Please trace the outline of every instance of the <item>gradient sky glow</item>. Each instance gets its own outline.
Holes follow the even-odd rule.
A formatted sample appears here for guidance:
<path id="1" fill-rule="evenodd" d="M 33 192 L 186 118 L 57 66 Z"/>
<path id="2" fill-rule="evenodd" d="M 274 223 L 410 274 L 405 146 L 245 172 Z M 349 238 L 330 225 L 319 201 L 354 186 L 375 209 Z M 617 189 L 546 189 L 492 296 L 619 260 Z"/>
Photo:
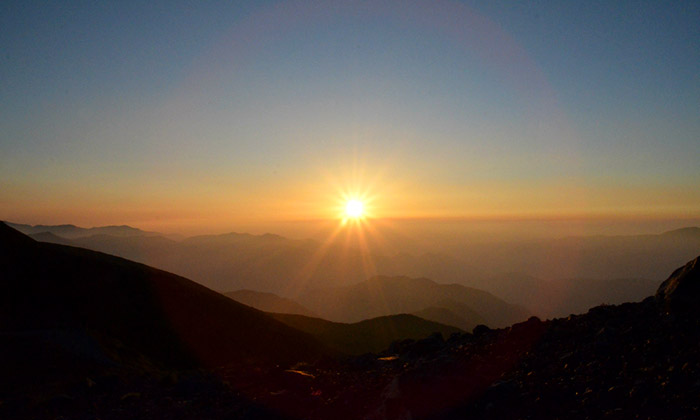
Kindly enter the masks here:
<path id="1" fill-rule="evenodd" d="M 342 193 L 370 195 L 376 217 L 698 217 L 700 206 L 700 3 L 668 1 L 504 2 L 404 1 L 98 2 L 59 2 L 5 1 L 0 6 L 0 219 L 29 223 L 128 224 L 163 230 L 225 229 L 275 221 L 333 218 Z"/>

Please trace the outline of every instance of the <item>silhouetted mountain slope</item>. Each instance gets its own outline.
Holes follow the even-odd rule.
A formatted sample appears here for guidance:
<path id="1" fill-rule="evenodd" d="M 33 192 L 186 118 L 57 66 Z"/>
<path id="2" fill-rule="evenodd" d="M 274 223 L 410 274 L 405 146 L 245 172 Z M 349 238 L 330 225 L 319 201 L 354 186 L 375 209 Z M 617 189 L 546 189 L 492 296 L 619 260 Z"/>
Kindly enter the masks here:
<path id="1" fill-rule="evenodd" d="M 356 355 L 373 352 L 379 352 L 388 348 L 391 343 L 397 340 L 414 339 L 423 339 L 435 333 L 440 333 L 445 337 L 464 331 L 457 328 L 429 321 L 413 315 L 403 314 L 374 318 L 351 324 L 333 322 L 301 315 L 285 314 L 270 314 L 275 318 L 294 328 L 311 334 L 325 344 L 343 353 Z"/>
<path id="2" fill-rule="evenodd" d="M 251 290 L 240 290 L 224 293 L 224 295 L 239 302 L 244 304 L 266 312 L 303 315 L 311 317 L 317 316 L 314 313 L 300 304 L 290 299 L 280 297 L 274 294 L 270 293 L 259 292 Z"/>
<path id="3" fill-rule="evenodd" d="M 312 240 L 294 240 L 271 234 L 257 235 L 231 233 L 220 235 L 209 235 L 190 238 L 182 242 L 182 260 L 188 261 L 189 274 L 216 289 L 230 290 L 234 288 L 249 288 L 293 297 L 306 290 L 321 287 L 345 286 L 357 283 L 378 274 L 389 275 L 425 275 L 435 273 L 455 273 L 461 270 L 462 275 L 468 272 L 465 266 L 446 256 L 431 255 L 413 256 L 406 254 L 387 256 L 337 243 L 325 244 Z"/>
<path id="4" fill-rule="evenodd" d="M 466 331 L 470 331 L 478 325 L 487 323 L 487 321 L 466 305 L 449 300 L 445 300 L 435 303 L 436 306 L 431 306 L 418 311 L 413 312 L 413 315 L 432 321 L 447 325 L 454 326 Z"/>
<path id="5" fill-rule="evenodd" d="M 509 273 L 489 278 L 488 282 L 481 283 L 484 289 L 509 302 L 516 302 L 530 310 L 533 314 L 545 318 L 552 318 L 585 312 L 588 308 L 603 304 L 619 304 L 632 301 L 640 301 L 654 292 L 659 282 L 643 279 L 567 279 L 545 280 L 517 273 Z"/>
<path id="6" fill-rule="evenodd" d="M 297 382 L 307 384 L 326 398 L 309 407 L 306 417 L 313 419 L 347 419 L 366 418 L 391 420 L 408 419 L 571 419 L 614 418 L 693 419 L 700 411 L 698 396 L 700 392 L 700 315 L 696 304 L 700 298 L 700 257 L 675 272 L 659 289 L 655 298 L 647 298 L 643 302 L 593 308 L 585 314 L 543 322 L 536 318 L 500 330 L 476 329 L 473 334 L 454 335 L 447 342 L 434 338 L 394 343 L 389 350 L 375 358 L 358 358 L 349 367 L 334 369 L 308 367 L 306 373 L 311 376 Z M 303 398 L 304 392 L 293 392 L 289 399 Z"/>
<path id="7" fill-rule="evenodd" d="M 73 239 L 71 244 L 115 255 L 157 267 L 194 279 L 204 285 L 222 291 L 240 288 L 247 288 L 292 296 L 309 288 L 348 285 L 357 283 L 379 273 L 390 275 L 438 275 L 444 277 L 466 275 L 473 270 L 446 256 L 431 254 L 416 256 L 401 254 L 390 256 L 377 255 L 336 244 L 327 247 L 313 240 L 293 240 L 270 234 L 260 235 L 229 233 L 230 234 L 197 236 L 180 241 L 173 241 L 162 237 L 141 235 L 131 236 L 91 235 Z M 56 238 L 50 237 L 46 242 L 56 242 Z"/>
<path id="8" fill-rule="evenodd" d="M 391 402 L 404 415 L 409 411 L 413 418 L 455 419 L 460 418 L 695 418 L 700 410 L 698 402 L 700 365 L 700 312 L 696 309 L 700 294 L 700 256 L 673 273 L 659 288 L 655 298 L 648 298 L 642 302 L 592 308 L 587 314 L 545 322 L 533 319 L 504 330 L 482 332 L 479 336 L 464 336 L 431 355 L 433 361 L 408 362 L 417 371 L 401 373 L 395 378 L 399 384 Z M 447 354 L 453 354 L 453 361 L 447 369 L 439 360 Z M 467 352 L 453 352 L 458 346 L 467 346 Z M 408 355 L 411 349 L 407 347 L 402 353 Z"/>
<path id="9" fill-rule="evenodd" d="M 251 361 L 278 363 L 287 363 L 312 359 L 329 353 L 310 336 L 292 329 L 257 310 L 236 302 L 184 278 L 123 259 L 78 248 L 37 242 L 0 222 L 0 330 L 5 336 L 44 331 L 74 331 L 99 343 L 86 351 L 93 353 L 104 345 L 104 357 L 118 362 L 120 352 L 146 358 L 149 363 L 165 367 L 206 365 L 210 366 Z"/>
<path id="10" fill-rule="evenodd" d="M 79 227 L 71 224 L 57 225 L 35 225 L 19 224 L 4 222 L 9 226 L 25 234 L 29 235 L 47 232 L 68 239 L 72 239 L 100 234 L 120 237 L 123 236 L 151 236 L 160 234 L 153 232 L 147 232 L 140 229 L 125 225 L 117 226 L 107 226 L 87 228 Z"/>
<path id="11" fill-rule="evenodd" d="M 337 242 L 326 244 L 311 240 L 293 240 L 274 235 L 223 234 L 193 237 L 180 242 L 146 235 L 130 236 L 93 235 L 75 239 L 75 245 L 119 256 L 166 270 L 192 279 L 216 290 L 254 289 L 293 298 L 312 288 L 348 286 L 363 281 L 376 274 L 394 276 L 425 277 L 444 284 L 456 283 L 486 291 L 514 304 L 525 306 L 539 316 L 550 317 L 581 312 L 593 305 L 604 303 L 614 304 L 638 300 L 651 293 L 667 273 L 700 250 L 700 228 L 686 228 L 657 235 L 575 237 L 552 240 L 531 240 L 485 244 L 465 242 L 456 247 L 446 248 L 444 254 L 433 253 L 417 255 L 403 253 L 383 255 L 372 248 L 361 251 Z M 450 252 L 460 258 L 449 257 Z"/>
<path id="12" fill-rule="evenodd" d="M 662 236 L 667 237 L 672 237 L 688 239 L 694 240 L 698 240 L 700 237 L 700 227 L 686 227 L 684 228 L 676 229 L 662 233 Z"/>
<path id="13" fill-rule="evenodd" d="M 327 319 L 342 322 L 354 322 L 375 317 L 403 313 L 411 313 L 435 306 L 448 305 L 450 301 L 466 306 L 467 310 L 453 310 L 457 315 L 467 318 L 473 310 L 491 326 L 503 326 L 527 318 L 528 314 L 525 309 L 507 303 L 484 291 L 453 284 L 447 285 L 439 284 L 424 278 L 392 277 L 378 276 L 350 287 L 320 289 L 312 290 L 298 297 L 298 301 Z"/>
<path id="14" fill-rule="evenodd" d="M 657 291 L 655 297 L 664 310 L 684 317 L 689 314 L 691 318 L 697 320 L 700 316 L 700 257 L 699 257 L 674 271 L 668 279 L 663 282 Z"/>
<path id="15" fill-rule="evenodd" d="M 75 246 L 75 244 L 70 240 L 62 237 L 50 232 L 42 232 L 40 233 L 28 234 L 28 236 L 37 241 L 42 242 L 52 243 L 66 245 Z"/>
<path id="16" fill-rule="evenodd" d="M 65 246 L 38 243 L 0 224 L 0 402 L 0 418 L 178 418 L 182 419 L 221 418 L 367 419 L 380 420 L 418 419 L 695 419 L 700 411 L 700 310 L 700 257 L 675 270 L 654 296 L 637 303 L 596 307 L 583 314 L 543 322 L 535 317 L 503 329 L 474 328 L 473 333 L 453 334 L 445 341 L 440 335 L 394 342 L 383 353 L 277 367 L 280 354 L 320 354 L 322 346 L 309 335 L 289 328 L 259 312 L 174 275 L 106 255 Z M 95 371 L 129 363 L 136 367 L 155 361 L 162 365 L 190 366 L 200 353 L 214 352 L 224 359 L 234 356 L 261 363 L 230 364 L 208 371 L 159 373 L 143 368 L 132 377 L 90 376 Z M 389 290 L 382 283 L 399 283 L 418 290 L 429 290 L 434 283 L 425 279 L 379 279 L 359 287 L 380 296 Z M 352 328 L 296 315 L 274 315 L 298 321 L 314 333 Z M 354 325 L 373 332 L 372 321 Z M 65 377 L 80 378 L 80 382 L 66 382 Z M 448 288 L 452 299 L 460 290 Z M 302 359 L 281 356 L 290 362 Z M 196 346 L 207 341 L 207 349 Z"/>
<path id="17" fill-rule="evenodd" d="M 102 234 L 97 234 L 71 240 L 72 245 L 110 254 L 163 269 L 168 269 L 162 265 L 166 261 L 179 256 L 185 258 L 185 256 L 181 254 L 178 242 L 159 236 L 130 236 L 118 237 Z M 159 264 L 151 264 L 154 262 Z"/>
<path id="18" fill-rule="evenodd" d="M 196 237 L 180 243 L 159 237 L 113 237 L 106 235 L 96 235 L 72 240 L 74 245 L 109 253 L 133 260 L 182 271 L 187 277 L 213 279 L 220 278 L 233 279 L 246 277 L 244 281 L 256 287 L 278 287 L 278 291 L 290 290 L 289 283 L 303 276 L 294 273 L 302 269 L 304 258 L 312 259 L 313 242 L 287 240 L 274 235 L 262 236 L 239 234 L 227 234 L 214 236 Z M 545 280 L 517 273 L 512 273 L 490 277 L 486 280 L 478 280 L 482 277 L 458 277 L 459 265 L 455 260 L 434 255 L 412 257 L 406 254 L 401 254 L 392 258 L 376 257 L 377 267 L 387 273 L 400 274 L 402 269 L 407 273 L 433 273 L 441 278 L 460 278 L 459 284 L 474 284 L 475 288 L 487 291 L 509 302 L 524 306 L 538 316 L 547 317 L 563 316 L 584 311 L 593 306 L 604 303 L 613 304 L 641 300 L 655 290 L 657 282 L 643 279 L 567 279 Z M 322 267 L 317 267 L 317 275 L 324 273 L 348 280 L 360 275 L 358 264 L 341 264 L 328 271 Z M 343 260 L 342 253 L 329 253 L 329 257 L 336 257 Z M 61 242 L 55 238 L 49 238 L 47 242 Z M 341 272 L 343 267 L 349 268 L 350 272 Z"/>

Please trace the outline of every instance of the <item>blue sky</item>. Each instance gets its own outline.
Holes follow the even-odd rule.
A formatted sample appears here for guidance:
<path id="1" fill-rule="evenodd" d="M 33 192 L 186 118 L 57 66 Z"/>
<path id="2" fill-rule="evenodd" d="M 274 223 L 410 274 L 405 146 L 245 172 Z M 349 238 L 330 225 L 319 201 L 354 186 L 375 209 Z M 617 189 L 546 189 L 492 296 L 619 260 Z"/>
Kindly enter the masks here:
<path id="1" fill-rule="evenodd" d="M 150 223 L 169 218 L 176 223 L 229 226 L 225 220 L 324 217 L 329 199 L 339 189 L 374 189 L 379 214 L 389 216 L 447 216 L 541 214 L 697 215 L 700 211 L 700 48 L 699 2 L 462 2 L 452 1 L 306 2 L 74 2 L 48 3 L 25 1 L 0 4 L 0 218 L 37 222 Z"/>

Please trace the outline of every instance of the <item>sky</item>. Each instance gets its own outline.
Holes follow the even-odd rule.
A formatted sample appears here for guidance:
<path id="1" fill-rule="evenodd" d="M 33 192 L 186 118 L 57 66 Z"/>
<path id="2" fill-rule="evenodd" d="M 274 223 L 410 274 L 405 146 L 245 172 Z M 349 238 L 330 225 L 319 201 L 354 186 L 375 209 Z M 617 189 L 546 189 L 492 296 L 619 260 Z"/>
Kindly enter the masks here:
<path id="1" fill-rule="evenodd" d="M 244 230 L 284 221 L 336 220 L 347 196 L 362 197 L 370 217 L 404 219 L 681 219 L 700 218 L 700 3 L 689 1 L 527 1 L 329 1 L 189 1 L 147 2 L 71 1 L 57 2 L 5 1 L 0 4 L 0 219 L 33 224 L 71 223 L 81 225 L 129 224 L 155 230 L 178 232 Z"/>

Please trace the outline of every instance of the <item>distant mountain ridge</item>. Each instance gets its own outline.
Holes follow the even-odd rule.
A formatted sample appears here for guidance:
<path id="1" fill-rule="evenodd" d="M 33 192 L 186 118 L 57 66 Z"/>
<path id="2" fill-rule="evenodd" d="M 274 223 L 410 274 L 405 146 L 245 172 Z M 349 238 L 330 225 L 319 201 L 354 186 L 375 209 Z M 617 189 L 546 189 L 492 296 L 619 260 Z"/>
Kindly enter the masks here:
<path id="1" fill-rule="evenodd" d="M 9 226 L 23 233 L 28 235 L 44 233 L 50 233 L 66 239 L 72 239 L 90 236 L 98 234 L 102 234 L 120 237 L 133 236 L 154 236 L 163 234 L 155 232 L 149 232 L 126 225 L 118 225 L 85 228 L 76 226 L 71 224 L 55 225 L 30 225 L 4 222 Z"/>
<path id="2" fill-rule="evenodd" d="M 549 281 L 574 278 L 603 280 L 614 279 L 647 279 L 659 282 L 666 278 L 667 273 L 696 255 L 700 250 L 700 227 L 688 227 L 656 234 L 596 236 L 575 236 L 556 239 L 531 240 L 472 246 L 466 246 L 455 256 L 467 264 L 478 264 L 485 272 L 499 275 L 503 273 L 514 272 Z M 476 278 L 470 283 L 473 287 L 482 288 L 488 283 L 488 278 Z"/>
<path id="3" fill-rule="evenodd" d="M 409 314 L 401 314 L 378 317 L 350 324 L 333 322 L 322 319 L 295 314 L 279 314 L 273 313 L 271 316 L 292 327 L 310 334 L 326 345 L 343 353 L 358 355 L 366 353 L 377 353 L 387 349 L 396 340 L 420 340 L 437 333 L 441 334 L 444 339 L 455 333 L 465 332 L 458 328 L 434 322 Z"/>
<path id="4" fill-rule="evenodd" d="M 288 239 L 275 234 L 257 235 L 238 233 L 198 236 L 177 241 L 157 236 L 114 236 L 101 234 L 66 240 L 45 236 L 39 240 L 73 245 L 112 254 L 177 273 L 219 291 L 248 289 L 274 293 L 282 297 L 295 299 L 310 289 L 350 286 L 366 280 L 374 275 L 424 277 L 442 284 L 459 284 L 488 292 L 510 303 L 526 307 L 532 313 L 545 318 L 568 315 L 602 303 L 613 304 L 639 300 L 651 293 L 668 272 L 700 251 L 700 228 L 688 227 L 658 234 L 622 236 L 587 236 L 502 243 L 486 245 L 465 243 L 461 247 L 452 249 L 454 255 L 431 253 L 412 255 L 404 253 L 389 255 L 372 254 L 372 249 L 362 251 L 332 243 L 328 246 L 313 240 Z"/>
<path id="5" fill-rule="evenodd" d="M 4 340 L 29 331 L 72 331 L 86 339 L 100 343 L 90 351 L 116 363 L 125 363 L 137 366 L 151 365 L 167 367 L 215 366 L 252 360 L 276 363 L 291 363 L 334 354 L 310 336 L 291 328 L 260 311 L 234 301 L 189 280 L 157 269 L 98 252 L 67 246 L 38 242 L 0 222 L 0 337 Z"/>
<path id="6" fill-rule="evenodd" d="M 465 331 L 470 331 L 479 324 L 489 324 L 486 320 L 469 306 L 451 299 L 443 299 L 436 301 L 430 300 L 430 305 L 414 311 L 409 314 L 431 322 Z M 319 315 L 292 299 L 281 297 L 271 293 L 248 290 L 239 290 L 239 291 L 223 293 L 224 295 L 245 304 L 268 313 L 291 315 L 302 315 L 312 318 L 319 318 Z M 404 315 L 404 313 L 398 312 L 379 316 L 380 317 L 389 317 L 397 315 Z M 345 325 L 347 324 L 337 322 L 336 323 Z M 359 319 L 358 323 L 364 321 Z M 344 305 L 348 303 L 340 303 Z"/>
<path id="7" fill-rule="evenodd" d="M 448 309 L 461 317 L 478 316 L 470 323 L 475 324 L 482 320 L 492 327 L 508 325 L 525 319 L 531 314 L 524 308 L 509 304 L 487 292 L 455 284 L 440 284 L 425 278 L 411 278 L 403 276 L 376 276 L 366 281 L 350 286 L 312 290 L 299 296 L 298 301 L 303 305 L 320 314 L 323 318 L 340 322 L 356 322 L 360 320 L 401 313 L 415 313 L 433 307 L 440 307 Z"/>
<path id="8" fill-rule="evenodd" d="M 373 338 L 386 336 L 385 330 L 401 331 L 403 321 L 411 332 L 425 321 L 406 314 L 344 325 L 297 315 L 264 314 L 178 276 L 112 256 L 73 247 L 38 242 L 0 223 L 0 389 L 2 418 L 153 418 L 203 418 L 408 419 L 654 418 L 685 419 L 697 418 L 700 369 L 700 256 L 673 270 L 654 295 L 639 302 L 594 307 L 584 314 L 543 321 L 535 317 L 498 330 L 480 328 L 469 334 L 452 334 L 446 341 L 435 336 L 422 339 L 396 341 L 382 353 L 343 357 L 333 347 L 374 346 Z M 376 302 L 392 297 L 383 292 L 399 293 L 407 300 L 419 290 L 425 295 L 442 294 L 441 285 L 426 279 L 375 278 L 357 287 Z M 462 296 L 459 288 L 446 288 L 453 298 Z M 305 333 L 284 324 L 297 324 Z M 439 292 L 428 292 L 435 283 Z"/>
<path id="9" fill-rule="evenodd" d="M 37 241 L 51 243 L 67 245 L 73 245 L 73 242 L 70 240 L 50 232 L 43 231 L 39 233 L 27 234 L 28 236 Z"/>
<path id="10" fill-rule="evenodd" d="M 572 313 L 581 313 L 592 307 L 602 304 L 617 304 L 633 301 L 639 301 L 652 294 L 658 285 L 657 281 L 645 279 L 560 279 L 548 281 L 519 273 L 508 273 L 489 278 L 488 283 L 477 283 L 492 293 L 510 302 L 517 302 L 532 311 L 534 315 L 546 318 L 566 316 Z"/>
<path id="11" fill-rule="evenodd" d="M 484 325 L 488 323 L 481 315 L 465 304 L 461 304 L 450 300 L 438 301 L 432 306 L 427 307 L 417 311 L 412 312 L 412 314 L 424 319 L 436 322 L 443 324 L 457 327 L 465 331 L 471 331 L 477 326 L 482 324 Z"/>
<path id="12" fill-rule="evenodd" d="M 664 232 L 660 235 L 666 236 L 687 237 L 696 239 L 700 237 L 700 227 L 685 227 Z"/>
<path id="13" fill-rule="evenodd" d="M 447 276 L 456 276 L 458 272 L 464 273 L 465 267 L 446 256 L 426 254 L 421 256 L 398 254 L 394 256 L 369 255 L 356 249 L 347 249 L 336 246 L 324 248 L 314 240 L 288 239 L 274 234 L 254 235 L 242 233 L 228 233 L 219 235 L 202 235 L 175 241 L 163 237 L 146 235 L 124 236 L 112 236 L 104 234 L 95 234 L 70 239 L 72 245 L 108 253 L 161 268 L 195 280 L 206 286 L 223 292 L 240 289 L 249 289 L 273 293 L 284 296 L 294 296 L 305 288 L 347 285 L 363 281 L 375 274 L 420 276 L 430 273 Z M 365 263 L 368 257 L 373 261 L 375 269 L 368 271 Z M 65 243 L 53 237 L 36 238 L 40 240 Z"/>
<path id="14" fill-rule="evenodd" d="M 265 312 L 302 315 L 313 317 L 317 316 L 314 312 L 293 300 L 281 297 L 272 293 L 260 292 L 245 289 L 236 291 L 223 293 L 226 296 L 232 299 Z"/>

